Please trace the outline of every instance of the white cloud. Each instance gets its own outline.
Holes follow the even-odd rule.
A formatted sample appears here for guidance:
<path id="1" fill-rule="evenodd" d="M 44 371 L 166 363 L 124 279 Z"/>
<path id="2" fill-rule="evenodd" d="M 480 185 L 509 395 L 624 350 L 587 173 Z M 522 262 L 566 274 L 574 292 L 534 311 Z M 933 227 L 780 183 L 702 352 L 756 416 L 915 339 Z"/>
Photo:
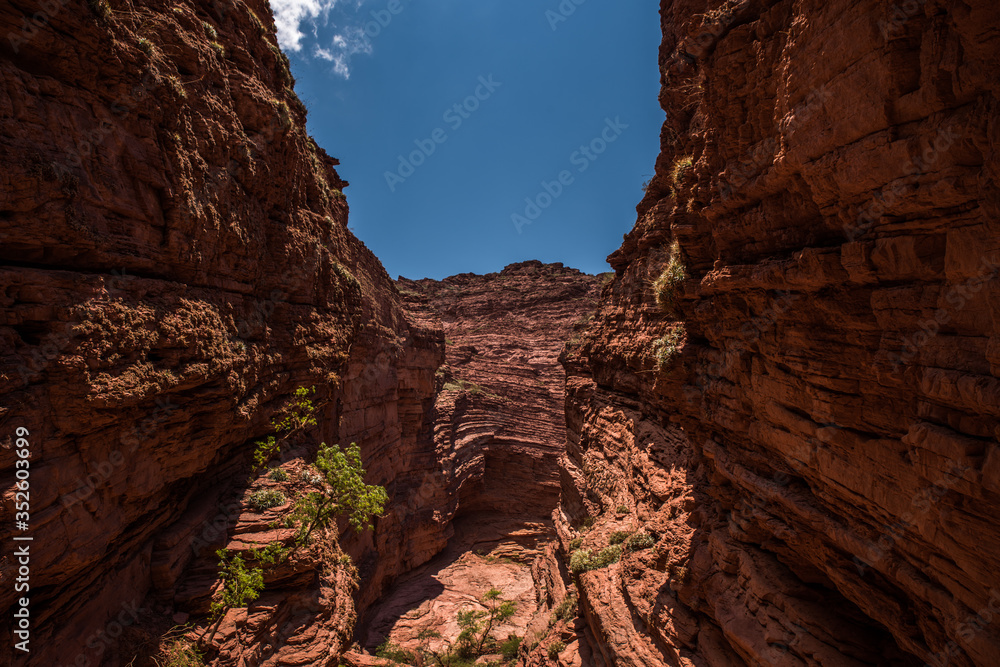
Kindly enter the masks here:
<path id="1" fill-rule="evenodd" d="M 358 14 L 365 0 L 270 0 L 275 19 L 279 44 L 285 51 L 297 53 L 303 51 L 303 41 L 308 33 L 319 39 L 319 22 L 326 24 L 331 10 L 340 5 L 347 5 L 346 9 L 338 9 L 337 13 L 343 24 L 357 23 L 357 25 L 343 27 L 339 34 L 335 34 L 328 49 L 316 44 L 312 52 L 313 56 L 332 63 L 334 73 L 346 79 L 350 77 L 350 60 L 355 54 L 372 54 L 372 44 L 363 28 L 364 19 Z"/>
<path id="2" fill-rule="evenodd" d="M 338 0 L 270 0 L 275 20 L 279 45 L 287 51 L 299 52 L 302 48 L 302 39 L 306 36 L 302 31 L 302 22 L 311 22 L 314 34 L 316 28 L 315 23 L 321 16 L 325 17 L 332 8 L 336 5 Z"/>
<path id="3" fill-rule="evenodd" d="M 342 33 L 335 35 L 329 49 L 316 46 L 315 56 L 333 63 L 334 72 L 347 80 L 350 76 L 349 64 L 352 56 L 359 54 L 372 54 L 372 45 L 364 32 L 363 27 L 345 28 Z"/>

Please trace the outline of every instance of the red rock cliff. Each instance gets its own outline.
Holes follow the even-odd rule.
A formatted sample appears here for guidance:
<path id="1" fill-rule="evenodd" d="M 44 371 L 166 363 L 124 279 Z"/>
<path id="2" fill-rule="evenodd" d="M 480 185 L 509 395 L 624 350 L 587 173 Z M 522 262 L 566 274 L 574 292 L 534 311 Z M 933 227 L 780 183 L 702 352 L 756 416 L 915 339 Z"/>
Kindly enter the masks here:
<path id="1" fill-rule="evenodd" d="M 410 309 L 437 319 L 446 336 L 446 360 L 437 373 L 431 448 L 412 458 L 391 457 L 394 467 L 420 481 L 397 511 L 407 516 L 405 556 L 393 566 L 400 577 L 382 599 L 375 600 L 381 589 L 365 592 L 361 598 L 375 603 L 361 614 L 360 642 L 374 648 L 386 636 L 406 648 L 417 649 L 420 630 L 441 631 L 448 640 L 458 612 L 494 584 L 519 601 L 518 614 L 508 631 L 522 636 L 538 615 L 547 615 L 542 585 L 553 564 L 547 548 L 555 538 L 552 515 L 559 502 L 559 460 L 565 445 L 564 396 L 565 374 L 557 359 L 564 344 L 590 321 L 602 279 L 560 265 L 532 261 L 508 266 L 501 272 L 484 275 L 462 274 L 441 280 L 400 280 L 397 284 Z"/>
<path id="2" fill-rule="evenodd" d="M 304 132 L 305 110 L 294 95 L 287 61 L 278 49 L 267 2 L 100 2 L 22 2 L 0 6 L 0 177 L 0 402 L 2 490 L 0 664 L 20 656 L 11 650 L 13 554 L 14 428 L 31 431 L 31 665 L 112 664 L 128 661 L 118 618 L 134 626 L 129 609 L 163 617 L 204 607 L 206 589 L 197 578 L 215 570 L 211 549 L 258 520 L 244 512 L 246 461 L 254 440 L 270 432 L 269 421 L 296 386 L 316 386 L 322 407 L 315 440 L 361 444 L 371 483 L 398 480 L 387 455 L 412 450 L 434 395 L 433 373 L 444 357 L 441 329 L 407 320 L 392 283 L 375 257 L 345 228 L 348 210 L 332 160 Z M 235 621 L 263 643 L 247 647 L 234 640 L 222 647 L 223 665 L 254 657 L 255 664 L 328 664 L 352 632 L 353 611 L 348 584 L 306 563 L 259 612 Z M 382 519 L 373 535 L 345 542 L 366 582 L 374 579 L 374 546 L 396 538 L 397 518 Z M 191 549 L 201 539 L 210 549 Z"/>
<path id="3" fill-rule="evenodd" d="M 663 149 L 633 232 L 609 259 L 617 273 L 581 346 L 566 358 L 569 460 L 563 480 L 563 548 L 603 549 L 613 530 L 649 535 L 653 546 L 626 550 L 621 562 L 580 575 L 582 613 L 608 665 L 1000 665 L 1000 537 L 995 520 L 1000 507 L 1000 199 L 998 187 L 1000 12 L 995 2 L 708 1 L 670 0 L 662 2 Z M 590 514 L 598 520 L 586 533 L 581 523 Z"/>

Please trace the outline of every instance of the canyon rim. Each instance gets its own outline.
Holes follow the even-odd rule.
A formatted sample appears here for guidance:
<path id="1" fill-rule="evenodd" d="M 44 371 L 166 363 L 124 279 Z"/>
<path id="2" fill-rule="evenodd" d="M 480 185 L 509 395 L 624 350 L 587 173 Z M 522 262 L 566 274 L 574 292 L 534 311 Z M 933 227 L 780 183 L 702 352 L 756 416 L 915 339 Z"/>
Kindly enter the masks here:
<path id="1" fill-rule="evenodd" d="M 493 273 L 396 281 L 348 227 L 347 184 L 312 137 L 267 1 L 24 0 L 0 5 L 0 487 L 0 665 L 111 667 L 496 664 L 526 666 L 1000 666 L 1000 168 L 1000 6 L 987 0 L 878 2 L 874 0 L 662 0 L 659 11 L 662 130 L 655 170 L 637 207 L 637 220 L 601 276 L 527 258 Z"/>

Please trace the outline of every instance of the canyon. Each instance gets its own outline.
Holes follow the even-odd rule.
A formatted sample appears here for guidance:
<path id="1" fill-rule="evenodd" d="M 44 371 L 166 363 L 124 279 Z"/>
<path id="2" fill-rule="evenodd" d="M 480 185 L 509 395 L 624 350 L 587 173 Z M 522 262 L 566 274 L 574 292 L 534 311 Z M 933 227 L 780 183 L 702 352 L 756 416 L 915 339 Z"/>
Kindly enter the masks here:
<path id="1" fill-rule="evenodd" d="M 666 114 L 655 172 L 637 209 L 637 223 L 607 259 L 614 273 L 594 277 L 560 265 L 527 260 L 491 274 L 395 281 L 351 230 L 337 161 L 311 140 L 267 0 L 225 2 L 11 2 L 0 8 L 0 104 L 0 465 L 4 502 L 0 517 L 0 665 L 162 666 L 166 652 L 197 644 L 210 665 L 384 665 L 389 644 L 405 664 L 424 664 L 423 650 L 443 652 L 458 639 L 457 617 L 494 585 L 518 607 L 497 634 L 523 640 L 506 664 L 537 666 L 921 665 L 982 667 L 1000 664 L 1000 539 L 1000 157 L 1000 7 L 984 0 L 887 4 L 868 0 L 662 0 L 661 105 Z M 354 531 L 343 518 L 315 544 L 266 570 L 260 598 L 208 620 L 221 589 L 218 548 L 252 558 L 252 549 L 293 541 L 295 500 L 317 488 L 309 466 L 322 443 L 359 446 L 367 483 L 384 487 L 388 501 L 370 530 Z M 14 503 L 23 449 L 30 464 L 30 655 L 14 651 L 19 601 Z M 257 442 L 274 433 L 299 388 L 308 388 L 315 424 L 295 432 L 264 473 L 251 464 Z M 253 502 L 261 493 L 281 499 L 266 508 Z"/>

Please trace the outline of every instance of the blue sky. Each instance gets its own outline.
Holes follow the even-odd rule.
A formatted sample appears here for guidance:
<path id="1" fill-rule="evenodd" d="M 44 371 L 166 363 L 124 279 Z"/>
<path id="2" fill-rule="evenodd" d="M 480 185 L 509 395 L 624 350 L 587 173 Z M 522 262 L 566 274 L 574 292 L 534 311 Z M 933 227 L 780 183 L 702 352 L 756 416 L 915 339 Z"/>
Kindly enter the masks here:
<path id="1" fill-rule="evenodd" d="M 592 273 L 609 270 L 604 258 L 621 244 L 621 236 L 632 227 L 643 181 L 653 173 L 663 115 L 657 104 L 659 24 L 657 0 L 464 0 L 272 0 L 281 46 L 290 57 L 298 94 L 309 110 L 308 129 L 318 143 L 341 162 L 340 175 L 352 183 L 345 191 L 351 209 L 350 228 L 376 253 L 392 276 L 440 278 L 462 272 L 487 273 L 528 258 L 562 263 Z"/>

